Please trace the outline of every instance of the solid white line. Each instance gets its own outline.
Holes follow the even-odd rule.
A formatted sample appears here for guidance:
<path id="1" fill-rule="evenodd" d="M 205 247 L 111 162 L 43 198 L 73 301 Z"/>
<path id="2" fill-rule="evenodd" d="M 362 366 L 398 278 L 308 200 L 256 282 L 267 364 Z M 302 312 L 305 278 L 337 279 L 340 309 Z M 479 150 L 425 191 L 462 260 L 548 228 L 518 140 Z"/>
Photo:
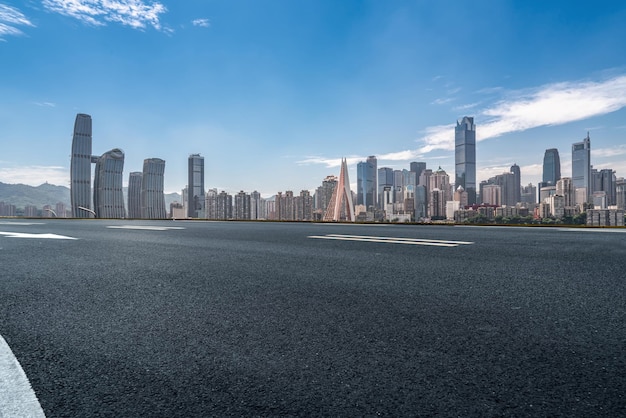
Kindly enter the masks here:
<path id="1" fill-rule="evenodd" d="M 365 242 L 388 243 L 396 244 L 415 245 L 429 246 L 452 247 L 458 247 L 458 244 L 436 242 L 416 241 L 397 240 L 389 239 L 378 239 L 370 237 L 360 237 L 338 236 L 327 235 L 325 236 L 308 236 L 308 238 L 320 239 L 335 240 L 354 241 Z"/>
<path id="2" fill-rule="evenodd" d="M 43 225 L 46 223 L 36 222 L 31 222 L 33 223 L 25 222 L 12 222 L 8 221 L 10 222 L 0 222 L 0 225 L 17 225 L 22 226 L 39 225 Z"/>
<path id="3" fill-rule="evenodd" d="M 142 230 L 164 231 L 168 230 L 177 230 L 186 229 L 183 227 L 167 227 L 155 226 L 127 225 L 123 225 L 121 226 L 107 226 L 107 228 L 114 229 L 119 229 Z"/>
<path id="4" fill-rule="evenodd" d="M 438 240 L 429 239 L 409 238 L 390 237 L 368 236 L 353 235 L 335 234 L 328 234 L 327 236 L 345 237 L 356 238 L 366 238 L 386 240 L 408 241 L 421 242 L 431 242 L 452 244 L 456 244 L 469 245 L 474 244 L 474 242 L 460 241 Z"/>
<path id="5" fill-rule="evenodd" d="M 0 335 L 0 417 L 16 417 L 32 418 L 46 417 L 26 375 L 4 338 Z"/>

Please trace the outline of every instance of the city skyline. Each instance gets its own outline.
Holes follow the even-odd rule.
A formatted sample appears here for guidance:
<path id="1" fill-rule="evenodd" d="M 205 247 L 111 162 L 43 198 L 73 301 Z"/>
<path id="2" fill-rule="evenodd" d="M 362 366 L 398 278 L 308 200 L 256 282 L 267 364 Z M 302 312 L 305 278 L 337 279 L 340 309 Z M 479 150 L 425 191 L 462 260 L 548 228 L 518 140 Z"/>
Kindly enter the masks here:
<path id="1" fill-rule="evenodd" d="M 339 175 L 341 158 L 345 156 L 356 191 L 357 163 L 374 154 L 379 166 L 405 170 L 415 160 L 454 174 L 454 123 L 466 115 L 474 117 L 476 126 L 476 184 L 519 165 L 522 185 L 541 182 L 545 149 L 559 149 L 562 176 L 572 176 L 571 147 L 589 132 L 593 141 L 590 157 L 594 169 L 612 168 L 621 177 L 626 171 L 626 61 L 614 51 L 626 50 L 626 6 L 602 4 L 590 8 L 582 2 L 557 2 L 541 6 L 509 3 L 475 2 L 469 20 L 464 13 L 451 13 L 450 4 L 434 4 L 318 1 L 295 4 L 280 1 L 270 6 L 248 1 L 240 8 L 221 1 L 213 4 L 135 1 L 140 6 L 134 15 L 113 6 L 119 2 L 89 2 L 90 8 L 76 9 L 83 1 L 50 0 L 20 4 L 0 0 L 0 58 L 13 64 L 0 68 L 0 136 L 4 149 L 0 161 L 0 182 L 37 185 L 46 182 L 69 186 L 71 169 L 66 144 L 72 133 L 70 120 L 79 112 L 93 116 L 94 156 L 119 146 L 125 151 L 125 172 L 141 171 L 146 154 L 167 159 L 164 191 L 180 193 L 187 183 L 187 155 L 198 153 L 206 157 L 205 187 L 236 193 L 244 188 L 269 196 L 280 190 L 315 190 L 327 175 Z"/>

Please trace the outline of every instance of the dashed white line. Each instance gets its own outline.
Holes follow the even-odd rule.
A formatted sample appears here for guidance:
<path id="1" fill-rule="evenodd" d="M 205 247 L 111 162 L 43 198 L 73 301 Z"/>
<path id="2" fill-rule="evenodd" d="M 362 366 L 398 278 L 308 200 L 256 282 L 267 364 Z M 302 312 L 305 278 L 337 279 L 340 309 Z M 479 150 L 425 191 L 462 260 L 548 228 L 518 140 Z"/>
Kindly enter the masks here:
<path id="1" fill-rule="evenodd" d="M 107 226 L 107 228 L 114 229 L 118 229 L 141 230 L 164 231 L 169 230 L 177 230 L 186 229 L 183 227 L 172 227 L 152 226 L 130 225 L 122 225 L 120 226 Z"/>
<path id="2" fill-rule="evenodd" d="M 460 245 L 470 245 L 474 242 L 462 241 L 437 240 L 427 239 L 394 237 L 363 236 L 353 235 L 327 234 L 322 236 L 312 235 L 307 238 L 332 240 L 355 241 L 365 242 L 388 243 L 394 244 L 417 245 L 427 246 L 450 247 L 457 247 Z"/>
<path id="3" fill-rule="evenodd" d="M 41 239 L 46 239 L 69 240 L 76 240 L 77 238 L 54 234 L 49 233 L 45 234 L 28 233 L 10 232 L 4 232 L 0 231 L 0 236 L 5 236 L 11 238 L 18 238 Z"/>
<path id="4" fill-rule="evenodd" d="M 46 417 L 27 377 L 4 338 L 0 335 L 0 417 L 16 417 L 32 418 Z"/>

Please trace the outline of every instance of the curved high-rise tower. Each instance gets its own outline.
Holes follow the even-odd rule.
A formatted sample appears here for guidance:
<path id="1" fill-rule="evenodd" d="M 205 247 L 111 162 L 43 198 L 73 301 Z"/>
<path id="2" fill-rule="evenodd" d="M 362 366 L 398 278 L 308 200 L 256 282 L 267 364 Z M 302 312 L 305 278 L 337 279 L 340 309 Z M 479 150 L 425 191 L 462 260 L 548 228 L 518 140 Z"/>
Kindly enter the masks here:
<path id="1" fill-rule="evenodd" d="M 113 219 L 126 218 L 123 195 L 122 182 L 124 158 L 124 152 L 120 149 L 116 148 L 105 153 L 97 160 L 96 165 L 94 179 L 94 207 L 97 218 L 113 218 Z"/>
<path id="2" fill-rule="evenodd" d="M 560 159 L 558 150 L 554 148 L 550 149 L 546 149 L 545 152 L 543 162 L 543 174 L 542 181 L 548 185 L 556 185 L 557 181 L 561 179 L 561 170 Z"/>
<path id="3" fill-rule="evenodd" d="M 71 165 L 71 197 L 72 217 L 79 218 L 87 218 L 91 217 L 91 173 L 92 151 L 92 120 L 90 115 L 84 114 L 77 114 L 75 121 L 72 144 Z"/>
<path id="4" fill-rule="evenodd" d="M 167 215 L 166 212 L 164 196 L 164 175 L 165 161 L 158 158 L 144 159 L 142 180 L 141 187 L 141 217 L 147 219 L 165 219 Z"/>
<path id="5" fill-rule="evenodd" d="M 128 197 L 128 217 L 130 218 L 137 219 L 142 217 L 141 210 L 141 199 L 142 177 L 143 176 L 142 172 L 132 172 L 129 174 Z"/>

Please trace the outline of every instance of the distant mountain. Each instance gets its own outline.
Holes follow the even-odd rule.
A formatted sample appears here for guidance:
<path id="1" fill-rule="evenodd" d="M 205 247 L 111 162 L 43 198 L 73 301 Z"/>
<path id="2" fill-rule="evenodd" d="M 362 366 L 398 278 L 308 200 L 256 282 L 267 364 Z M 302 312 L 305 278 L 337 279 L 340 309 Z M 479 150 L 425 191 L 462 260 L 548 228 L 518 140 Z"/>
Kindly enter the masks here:
<path id="1" fill-rule="evenodd" d="M 58 186 L 47 183 L 45 183 L 35 187 L 22 184 L 8 184 L 0 182 L 0 202 L 14 205 L 18 208 L 24 208 L 25 206 L 32 205 L 42 209 L 44 205 L 49 205 L 53 206 L 60 202 L 64 203 L 69 209 L 70 205 L 70 189 L 64 186 Z"/>
<path id="2" fill-rule="evenodd" d="M 26 206 L 33 205 L 40 209 L 45 205 L 55 206 L 59 202 L 64 203 L 68 209 L 71 208 L 70 189 L 64 186 L 58 186 L 46 183 L 36 187 L 22 184 L 8 184 L 0 182 L 0 201 L 6 204 L 10 204 L 22 209 Z M 176 202 L 182 203 L 182 196 L 178 193 L 167 193 L 164 195 L 166 208 L 169 212 L 169 203 Z M 127 188 L 124 186 L 124 199 L 126 202 L 127 196 Z"/>

